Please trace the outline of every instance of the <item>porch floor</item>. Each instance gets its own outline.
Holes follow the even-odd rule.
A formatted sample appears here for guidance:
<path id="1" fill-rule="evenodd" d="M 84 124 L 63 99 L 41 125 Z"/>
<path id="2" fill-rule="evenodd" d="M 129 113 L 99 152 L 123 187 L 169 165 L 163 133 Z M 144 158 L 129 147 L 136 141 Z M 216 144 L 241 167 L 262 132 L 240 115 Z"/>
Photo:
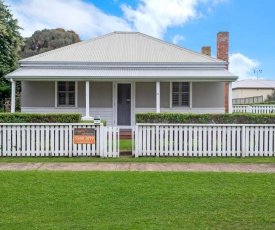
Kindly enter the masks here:
<path id="1" fill-rule="evenodd" d="M 121 129 L 120 132 L 120 139 L 132 139 L 132 130 L 130 129 Z"/>

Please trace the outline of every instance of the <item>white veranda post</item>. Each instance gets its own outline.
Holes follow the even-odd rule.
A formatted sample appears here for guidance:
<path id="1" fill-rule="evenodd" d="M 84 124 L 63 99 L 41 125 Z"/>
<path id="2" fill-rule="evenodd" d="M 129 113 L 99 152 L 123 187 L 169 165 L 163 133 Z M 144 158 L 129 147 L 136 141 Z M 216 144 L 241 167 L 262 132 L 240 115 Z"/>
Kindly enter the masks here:
<path id="1" fill-rule="evenodd" d="M 159 113 L 160 113 L 160 82 L 156 82 L 156 112 Z"/>
<path id="2" fill-rule="evenodd" d="M 89 81 L 86 81 L 86 112 L 85 117 L 82 118 L 85 120 L 91 120 L 92 118 L 91 116 L 90 118 L 89 109 L 90 109 L 89 106 L 90 102 L 89 101 L 90 97 L 89 88 Z"/>
<path id="3" fill-rule="evenodd" d="M 14 113 L 15 111 L 15 96 L 16 86 L 16 82 L 11 79 L 12 86 L 11 91 L 11 112 Z"/>
<path id="4" fill-rule="evenodd" d="M 232 113 L 233 112 L 232 105 L 232 82 L 229 82 L 228 85 L 228 113 Z"/>

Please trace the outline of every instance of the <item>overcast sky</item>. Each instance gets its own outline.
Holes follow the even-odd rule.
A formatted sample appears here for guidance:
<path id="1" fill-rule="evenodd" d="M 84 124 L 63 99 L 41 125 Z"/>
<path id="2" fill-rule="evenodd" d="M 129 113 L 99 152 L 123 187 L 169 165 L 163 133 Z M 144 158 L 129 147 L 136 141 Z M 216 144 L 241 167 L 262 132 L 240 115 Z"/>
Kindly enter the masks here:
<path id="1" fill-rule="evenodd" d="M 73 30 L 80 35 L 81 39 L 85 40 L 115 31 L 138 31 L 201 53 L 201 46 L 212 46 L 212 56 L 216 58 L 216 34 L 221 31 L 228 31 L 230 35 L 230 71 L 239 76 L 239 79 L 254 78 L 258 77 L 268 79 L 275 79 L 275 72 L 273 66 L 275 62 L 275 36 L 275 16 L 274 12 L 275 6 L 275 0 L 152 0 L 33 0 L 4 0 L 5 4 L 9 5 L 15 18 L 19 19 L 19 24 L 23 29 L 21 34 L 25 37 L 31 36 L 35 30 L 58 28 L 63 28 L 67 30 Z M 258 70 L 262 70 L 261 74 Z"/>

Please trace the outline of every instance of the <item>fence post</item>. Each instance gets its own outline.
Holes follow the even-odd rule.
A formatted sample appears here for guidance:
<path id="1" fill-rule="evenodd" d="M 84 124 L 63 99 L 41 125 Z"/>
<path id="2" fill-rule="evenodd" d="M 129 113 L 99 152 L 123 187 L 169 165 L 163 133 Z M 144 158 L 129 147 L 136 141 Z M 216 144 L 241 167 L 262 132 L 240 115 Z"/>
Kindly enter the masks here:
<path id="1" fill-rule="evenodd" d="M 98 132 L 99 130 L 99 147 L 98 149 L 99 153 L 98 153 L 100 157 L 104 157 L 104 143 L 105 145 L 104 141 L 105 143 L 104 136 L 104 128 L 102 124 L 100 124 L 99 127 Z"/>
<path id="2" fill-rule="evenodd" d="M 139 153 L 138 154 L 139 142 L 139 126 L 137 125 L 135 125 L 135 141 L 134 139 L 135 144 L 134 145 L 135 149 L 134 154 L 135 158 L 137 158 Z"/>
<path id="3" fill-rule="evenodd" d="M 248 106 L 247 108 L 247 112 L 252 113 L 252 106 Z"/>
<path id="4" fill-rule="evenodd" d="M 242 126 L 242 137 L 240 138 L 242 138 L 241 142 L 242 140 L 241 144 L 242 142 L 242 152 L 241 156 L 244 157 L 245 157 L 246 153 L 246 127 L 244 126 Z"/>
<path id="5" fill-rule="evenodd" d="M 72 126 L 73 125 L 69 124 L 69 144 L 68 142 L 69 146 L 68 148 L 69 154 L 68 152 L 70 158 L 71 156 L 72 158 L 73 143 L 73 131 Z"/>

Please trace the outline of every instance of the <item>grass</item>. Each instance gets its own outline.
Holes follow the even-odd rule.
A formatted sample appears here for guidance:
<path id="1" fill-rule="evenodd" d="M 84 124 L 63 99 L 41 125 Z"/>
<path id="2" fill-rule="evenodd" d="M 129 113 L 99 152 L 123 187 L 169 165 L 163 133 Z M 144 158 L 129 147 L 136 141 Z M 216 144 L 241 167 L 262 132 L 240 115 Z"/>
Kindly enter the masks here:
<path id="1" fill-rule="evenodd" d="M 119 145 L 120 149 L 121 150 L 132 150 L 132 140 L 127 139 L 123 139 L 121 140 L 120 141 L 120 147 Z"/>
<path id="2" fill-rule="evenodd" d="M 144 157 L 134 158 L 130 157 L 110 158 L 83 157 L 71 157 L 73 158 L 65 157 L 0 157 L 0 163 L 10 163 L 39 162 L 140 162 L 149 163 L 153 162 L 158 163 L 249 163 L 260 164 L 258 163 L 267 164 L 275 164 L 275 157 L 248 157 L 244 158 L 238 157 Z"/>
<path id="3" fill-rule="evenodd" d="M 0 229 L 145 229 L 275 229 L 275 174 L 213 173 L 127 172 L 49 172 L 45 171 L 25 172 L 2 172 L 0 174 L 0 208 L 1 212 Z"/>

